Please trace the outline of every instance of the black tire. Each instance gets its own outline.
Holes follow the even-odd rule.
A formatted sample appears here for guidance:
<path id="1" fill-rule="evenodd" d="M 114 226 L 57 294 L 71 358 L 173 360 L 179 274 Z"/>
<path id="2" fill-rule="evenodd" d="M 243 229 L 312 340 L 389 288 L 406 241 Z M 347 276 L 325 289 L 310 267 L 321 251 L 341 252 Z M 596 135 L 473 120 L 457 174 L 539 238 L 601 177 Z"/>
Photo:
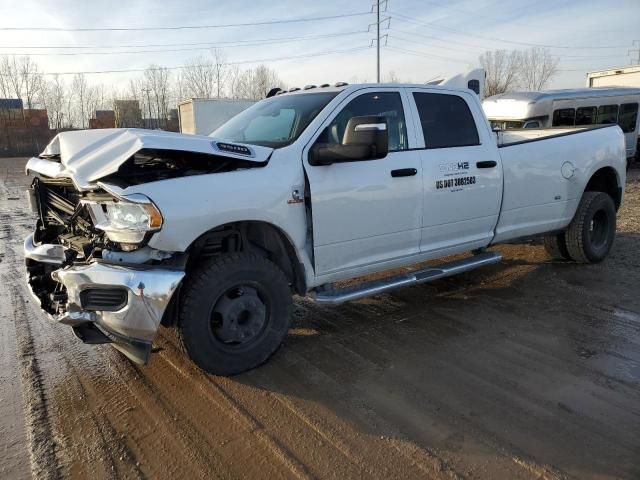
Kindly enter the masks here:
<path id="1" fill-rule="evenodd" d="M 545 249 L 550 256 L 557 259 L 562 259 L 571 260 L 571 257 L 567 248 L 564 233 L 560 233 L 562 234 L 548 235 L 543 237 L 543 244 Z"/>
<path id="2" fill-rule="evenodd" d="M 192 273 L 191 278 L 184 284 L 177 333 L 183 349 L 195 364 L 207 373 L 219 375 L 234 375 L 254 368 L 265 362 L 278 348 L 287 334 L 291 320 L 292 296 L 288 280 L 284 274 L 274 263 L 259 255 L 251 253 L 234 253 L 210 260 Z"/>
<path id="3" fill-rule="evenodd" d="M 606 258 L 614 242 L 616 231 L 616 213 L 613 200 L 608 194 L 601 192 L 584 192 L 575 215 L 573 219 L 565 233 L 565 241 L 569 254 L 574 261 L 581 263 L 598 263 Z"/>

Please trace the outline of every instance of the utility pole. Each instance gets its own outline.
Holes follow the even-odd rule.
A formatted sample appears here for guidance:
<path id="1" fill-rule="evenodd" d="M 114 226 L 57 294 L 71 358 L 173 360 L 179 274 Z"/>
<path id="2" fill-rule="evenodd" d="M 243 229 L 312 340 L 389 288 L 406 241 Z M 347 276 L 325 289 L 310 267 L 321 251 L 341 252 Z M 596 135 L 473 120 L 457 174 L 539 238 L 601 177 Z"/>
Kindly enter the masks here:
<path id="1" fill-rule="evenodd" d="M 380 0 L 376 0 L 376 12 L 377 18 L 376 23 L 377 57 L 377 83 L 380 83 Z"/>
<path id="2" fill-rule="evenodd" d="M 380 54 L 381 40 L 385 38 L 385 46 L 388 39 L 388 35 L 380 35 L 381 26 L 384 22 L 388 22 L 386 28 L 389 29 L 390 17 L 381 18 L 381 7 L 384 3 L 384 9 L 382 12 L 386 12 L 388 0 L 375 0 L 375 5 L 372 6 L 372 12 L 375 8 L 376 18 L 376 22 L 368 26 L 370 31 L 372 26 L 376 26 L 376 36 L 375 40 L 376 46 L 376 79 L 377 83 L 381 83 L 380 64 Z M 371 45 L 373 47 L 373 39 Z"/>
<path id="3" fill-rule="evenodd" d="M 633 46 L 639 45 L 637 49 L 632 49 L 628 50 L 628 55 L 630 56 L 636 53 L 637 53 L 637 60 L 636 64 L 640 65 L 640 40 L 634 40 L 632 43 Z"/>

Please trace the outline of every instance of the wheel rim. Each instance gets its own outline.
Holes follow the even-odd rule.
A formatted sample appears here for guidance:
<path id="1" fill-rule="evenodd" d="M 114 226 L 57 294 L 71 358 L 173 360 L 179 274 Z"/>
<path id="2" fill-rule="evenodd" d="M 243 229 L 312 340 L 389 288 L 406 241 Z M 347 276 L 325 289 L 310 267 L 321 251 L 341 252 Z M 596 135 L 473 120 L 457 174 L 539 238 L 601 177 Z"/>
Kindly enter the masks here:
<path id="1" fill-rule="evenodd" d="M 592 247 L 596 249 L 601 249 L 606 245 L 609 234 L 609 225 L 607 212 L 603 210 L 596 211 L 591 220 L 589 230 L 589 237 Z"/>
<path id="2" fill-rule="evenodd" d="M 210 316 L 209 326 L 212 337 L 218 342 L 228 348 L 236 349 L 245 347 L 255 342 L 264 331 L 268 322 L 269 314 L 268 308 L 259 291 L 255 287 L 247 285 L 237 285 L 228 289 L 214 301 Z"/>

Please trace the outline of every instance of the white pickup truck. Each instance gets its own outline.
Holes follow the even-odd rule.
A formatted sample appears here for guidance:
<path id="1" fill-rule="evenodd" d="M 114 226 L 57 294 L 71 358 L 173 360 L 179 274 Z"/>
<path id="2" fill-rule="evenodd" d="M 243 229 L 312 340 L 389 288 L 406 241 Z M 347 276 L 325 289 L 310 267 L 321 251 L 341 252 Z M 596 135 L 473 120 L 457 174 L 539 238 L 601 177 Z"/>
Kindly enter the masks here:
<path id="1" fill-rule="evenodd" d="M 402 286 L 425 282 L 499 261 L 500 255 L 486 247 L 540 235 L 551 255 L 582 263 L 599 262 L 607 256 L 615 237 L 616 213 L 622 202 L 625 182 L 625 142 L 619 126 L 492 132 L 476 95 L 469 90 L 419 85 L 334 85 L 278 92 L 249 108 L 206 137 L 130 129 L 92 130 L 60 133 L 39 157 L 30 159 L 25 169 L 35 177 L 29 194 L 38 223 L 24 245 L 29 284 L 37 301 L 53 321 L 71 326 L 78 337 L 88 343 L 111 343 L 136 362 L 147 363 L 159 325 L 175 327 L 185 351 L 198 366 L 210 373 L 229 375 L 250 369 L 266 361 L 283 341 L 289 329 L 293 294 L 305 295 L 322 304 L 338 304 Z M 337 282 L 464 252 L 471 254 L 455 261 L 341 287 Z"/>

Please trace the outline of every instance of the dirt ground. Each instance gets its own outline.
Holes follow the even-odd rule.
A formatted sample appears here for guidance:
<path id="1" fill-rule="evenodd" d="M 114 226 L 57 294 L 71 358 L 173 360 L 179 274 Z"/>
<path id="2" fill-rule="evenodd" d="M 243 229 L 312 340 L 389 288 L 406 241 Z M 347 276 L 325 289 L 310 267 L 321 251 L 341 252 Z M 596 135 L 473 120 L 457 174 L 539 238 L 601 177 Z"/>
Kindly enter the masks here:
<path id="1" fill-rule="evenodd" d="M 493 267 L 334 308 L 320 307 L 305 299 L 297 299 L 293 327 L 283 348 L 263 367 L 232 379 L 203 375 L 177 350 L 171 331 L 162 330 L 149 366 L 135 366 L 109 346 L 84 346 L 67 327 L 49 324 L 31 299 L 24 282 L 22 242 L 34 223 L 22 193 L 28 183 L 21 159 L 0 159 L 0 468 L 0 478 L 270 478 L 510 478 L 640 478 L 640 171 L 633 171 L 627 184 L 625 205 L 619 213 L 618 236 L 610 258 L 600 265 L 582 266 L 550 260 L 540 246 L 502 246 L 505 261 Z"/>

